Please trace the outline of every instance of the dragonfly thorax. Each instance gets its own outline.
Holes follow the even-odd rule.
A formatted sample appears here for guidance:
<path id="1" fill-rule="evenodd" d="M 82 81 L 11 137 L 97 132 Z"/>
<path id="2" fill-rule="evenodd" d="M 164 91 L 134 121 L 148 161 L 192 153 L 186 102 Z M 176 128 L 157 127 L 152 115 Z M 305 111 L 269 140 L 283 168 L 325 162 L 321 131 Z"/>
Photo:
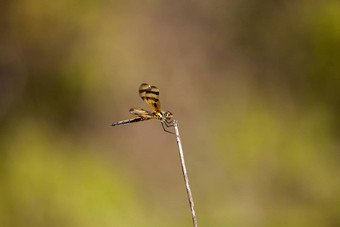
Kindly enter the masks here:
<path id="1" fill-rule="evenodd" d="M 154 118 L 156 118 L 160 120 L 162 120 L 164 115 L 165 114 L 161 111 L 157 111 L 152 114 L 154 114 Z"/>

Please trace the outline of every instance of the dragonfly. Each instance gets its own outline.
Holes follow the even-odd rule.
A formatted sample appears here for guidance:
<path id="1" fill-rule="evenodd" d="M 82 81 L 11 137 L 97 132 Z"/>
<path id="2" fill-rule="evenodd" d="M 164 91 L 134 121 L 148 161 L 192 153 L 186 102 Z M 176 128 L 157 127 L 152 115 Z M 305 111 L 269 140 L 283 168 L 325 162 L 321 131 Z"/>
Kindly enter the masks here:
<path id="1" fill-rule="evenodd" d="M 137 122 L 144 121 L 152 119 L 156 119 L 160 120 L 162 126 L 164 131 L 169 133 L 174 134 L 173 132 L 167 130 L 164 126 L 169 127 L 173 127 L 173 119 L 172 121 L 173 114 L 169 111 L 165 111 L 165 112 L 160 109 L 159 93 L 159 89 L 155 86 L 152 86 L 146 83 L 142 83 L 139 87 L 139 96 L 150 106 L 153 111 L 153 112 L 148 111 L 141 108 L 132 108 L 129 110 L 131 114 L 135 116 L 135 118 L 116 122 L 111 124 L 113 125 L 112 126 L 124 125 Z"/>

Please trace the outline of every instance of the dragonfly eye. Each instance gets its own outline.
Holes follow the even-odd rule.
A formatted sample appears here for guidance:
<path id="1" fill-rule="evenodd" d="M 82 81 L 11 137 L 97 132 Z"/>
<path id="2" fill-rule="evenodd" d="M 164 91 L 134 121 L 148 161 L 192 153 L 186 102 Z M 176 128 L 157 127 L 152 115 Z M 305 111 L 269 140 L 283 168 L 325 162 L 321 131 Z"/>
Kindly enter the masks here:
<path id="1" fill-rule="evenodd" d="M 164 114 L 164 115 L 167 121 L 168 120 L 172 120 L 170 119 L 174 116 L 173 115 L 170 111 L 166 111 Z"/>

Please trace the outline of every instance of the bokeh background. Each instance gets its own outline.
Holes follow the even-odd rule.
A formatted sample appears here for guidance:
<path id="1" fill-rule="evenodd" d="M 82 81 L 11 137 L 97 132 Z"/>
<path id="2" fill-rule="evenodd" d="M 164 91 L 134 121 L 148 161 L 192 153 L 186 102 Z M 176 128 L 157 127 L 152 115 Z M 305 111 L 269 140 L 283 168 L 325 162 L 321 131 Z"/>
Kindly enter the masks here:
<path id="1" fill-rule="evenodd" d="M 112 122 L 130 118 L 128 110 L 132 107 L 148 108 L 138 95 L 138 86 L 144 82 L 160 87 L 162 108 L 172 111 L 178 121 L 192 190 L 196 206 L 199 226 L 239 226 L 243 227 L 284 226 L 296 227 L 340 226 L 340 117 L 340 2 L 335 0 L 297 1 L 242 0 L 182 1 L 156 1 L 64 0 L 54 1 L 32 0 L 1 0 L 0 12 L 0 226 L 166 226 L 191 226 L 192 222 L 177 150 L 175 136 L 164 133 L 158 121 L 150 121 L 122 127 L 110 127 Z"/>

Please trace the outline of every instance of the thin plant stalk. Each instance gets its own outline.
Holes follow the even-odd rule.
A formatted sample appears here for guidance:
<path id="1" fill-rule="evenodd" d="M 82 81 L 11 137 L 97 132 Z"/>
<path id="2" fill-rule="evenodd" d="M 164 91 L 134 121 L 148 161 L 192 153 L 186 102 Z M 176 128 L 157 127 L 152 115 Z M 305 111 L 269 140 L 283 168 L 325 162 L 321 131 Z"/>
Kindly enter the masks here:
<path id="1" fill-rule="evenodd" d="M 180 157 L 182 170 L 185 182 L 186 189 L 187 191 L 189 202 L 191 210 L 192 218 L 194 227 L 197 227 L 197 220 L 194 207 L 194 203 L 190 187 L 188 177 L 185 163 L 184 156 L 181 143 L 178 127 L 176 119 L 175 121 L 174 119 L 173 124 L 175 131 L 178 148 Z"/>

